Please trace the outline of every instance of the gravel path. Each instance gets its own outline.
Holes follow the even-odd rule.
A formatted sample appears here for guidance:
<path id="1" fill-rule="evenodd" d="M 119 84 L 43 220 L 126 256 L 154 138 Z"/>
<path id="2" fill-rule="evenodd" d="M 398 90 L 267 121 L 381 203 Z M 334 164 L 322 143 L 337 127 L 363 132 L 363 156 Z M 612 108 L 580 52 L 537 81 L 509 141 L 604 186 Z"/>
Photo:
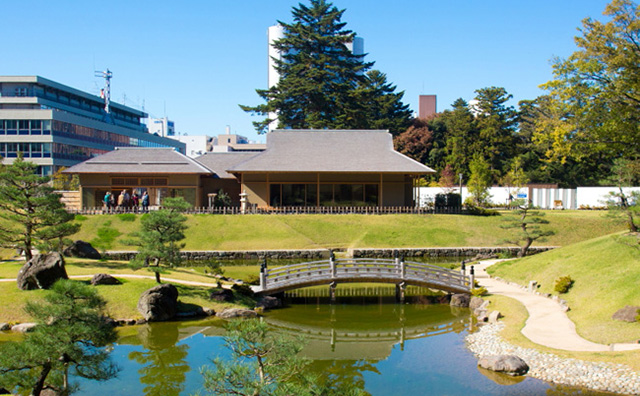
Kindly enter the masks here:
<path id="1" fill-rule="evenodd" d="M 556 355 L 535 350 L 511 345 L 500 338 L 499 333 L 505 326 L 501 323 L 484 325 L 478 331 L 467 336 L 466 341 L 468 349 L 477 356 L 509 354 L 519 356 L 531 367 L 527 375 L 536 378 L 549 382 L 587 388 L 595 390 L 634 395 L 640 395 L 640 374 L 623 365 L 598 362 L 591 362 L 574 359 L 562 358 Z"/>
<path id="2" fill-rule="evenodd" d="M 505 327 L 503 323 L 482 325 L 478 331 L 468 335 L 465 340 L 469 349 L 477 356 L 510 354 L 520 356 L 530 367 L 529 376 L 553 383 L 583 387 L 595 390 L 634 395 L 640 395 L 640 374 L 627 366 L 619 364 L 593 362 L 564 358 L 532 349 L 515 346 L 502 340 L 498 333 Z M 576 351 L 615 351 L 639 349 L 639 344 L 615 344 L 609 345 L 597 344 L 584 339 L 576 333 L 574 324 L 567 316 L 561 305 L 557 302 L 540 295 L 529 292 L 520 287 L 489 277 L 485 269 L 497 261 L 485 261 L 475 267 L 478 282 L 491 293 L 511 297 L 523 303 L 529 313 L 529 317 L 522 331 L 523 335 L 538 344 L 557 349 Z"/>

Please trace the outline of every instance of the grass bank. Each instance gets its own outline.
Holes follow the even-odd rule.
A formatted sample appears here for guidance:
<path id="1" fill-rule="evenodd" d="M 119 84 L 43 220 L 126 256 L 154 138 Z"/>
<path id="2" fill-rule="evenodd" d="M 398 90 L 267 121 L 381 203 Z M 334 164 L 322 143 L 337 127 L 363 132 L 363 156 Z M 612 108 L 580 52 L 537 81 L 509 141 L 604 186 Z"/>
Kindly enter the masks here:
<path id="1" fill-rule="evenodd" d="M 251 250 L 274 249 L 355 248 L 445 247 L 470 246 L 498 246 L 499 240 L 508 236 L 508 231 L 500 228 L 502 216 L 486 217 L 455 215 L 241 215 L 189 215 L 188 222 L 189 228 L 186 233 L 186 250 Z M 563 246 L 599 236 L 623 230 L 621 225 L 603 216 L 603 212 L 589 211 L 546 211 L 546 217 L 550 222 L 549 228 L 555 230 L 557 234 L 539 245 Z M 122 243 L 123 236 L 139 228 L 140 215 L 132 217 L 122 217 L 115 215 L 81 216 L 82 229 L 72 238 L 94 242 L 100 229 L 106 227 L 114 229 L 120 234 L 113 242 L 109 250 L 133 250 Z"/>
<path id="2" fill-rule="evenodd" d="M 499 263 L 487 269 L 490 274 L 525 285 L 531 280 L 536 280 L 540 284 L 539 292 L 557 294 L 554 290 L 555 282 L 560 276 L 569 276 L 575 281 L 569 292 L 560 296 L 567 301 L 571 309 L 568 313 L 569 318 L 574 321 L 578 333 L 583 337 L 594 342 L 606 344 L 621 342 L 637 342 L 640 338 L 640 323 L 628 323 L 611 320 L 612 314 L 626 305 L 640 305 L 640 264 L 640 249 L 621 242 L 620 238 L 622 234 L 618 233 L 581 242 L 558 249 L 522 259 Z"/>

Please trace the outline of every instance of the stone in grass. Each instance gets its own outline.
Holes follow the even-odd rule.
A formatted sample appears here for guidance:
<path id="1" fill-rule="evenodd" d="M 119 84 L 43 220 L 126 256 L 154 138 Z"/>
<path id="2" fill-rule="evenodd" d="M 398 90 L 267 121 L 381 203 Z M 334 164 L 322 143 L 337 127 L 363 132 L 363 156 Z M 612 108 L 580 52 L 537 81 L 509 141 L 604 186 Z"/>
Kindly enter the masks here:
<path id="1" fill-rule="evenodd" d="M 450 306 L 459 307 L 465 308 L 469 306 L 471 298 L 470 295 L 466 294 L 453 294 L 451 297 Z"/>
<path id="2" fill-rule="evenodd" d="M 483 306 L 484 306 L 488 305 L 489 301 L 487 299 L 486 301 L 483 299 L 479 297 L 473 296 L 470 301 L 469 303 L 469 307 L 472 311 Z"/>
<path id="3" fill-rule="evenodd" d="M 0 331 L 8 331 L 12 328 L 11 327 L 8 323 L 0 323 Z"/>
<path id="4" fill-rule="evenodd" d="M 14 332 L 25 333 L 33 331 L 37 325 L 36 323 L 23 323 L 12 326 L 11 329 Z"/>
<path id="5" fill-rule="evenodd" d="M 47 254 L 40 254 L 36 255 L 30 260 L 22 266 L 18 273 L 17 280 L 17 285 L 19 289 L 23 290 L 46 289 L 50 288 L 58 279 L 68 279 L 65 268 L 65 264 L 63 256 L 56 252 Z"/>
<path id="6" fill-rule="evenodd" d="M 620 321 L 628 322 L 632 323 L 637 321 L 637 317 L 639 314 L 640 306 L 632 306 L 628 305 L 623 308 L 618 310 L 612 315 L 612 319 Z"/>
<path id="7" fill-rule="evenodd" d="M 499 318 L 502 318 L 503 316 L 499 311 L 495 310 L 491 312 L 488 317 L 488 322 L 491 323 L 497 323 Z"/>
<path id="8" fill-rule="evenodd" d="M 117 285 L 122 283 L 119 280 L 112 276 L 108 274 L 101 273 L 93 276 L 90 282 L 93 285 Z"/>
<path id="9" fill-rule="evenodd" d="M 480 358 L 478 365 L 483 368 L 497 372 L 501 372 L 509 375 L 516 376 L 524 375 L 529 371 L 529 367 L 524 360 L 517 356 L 513 355 L 494 355 L 492 356 L 485 356 Z"/>
<path id="10" fill-rule="evenodd" d="M 77 240 L 70 246 L 65 249 L 62 253 L 67 257 L 73 257 L 93 259 L 101 260 L 101 254 L 89 243 L 81 240 Z"/>
<path id="11" fill-rule="evenodd" d="M 259 315 L 255 311 L 246 309 L 234 308 L 229 308 L 217 313 L 216 312 L 216 316 L 223 319 L 242 318 L 255 318 Z"/>
<path id="12" fill-rule="evenodd" d="M 145 321 L 151 322 L 164 321 L 169 320 L 175 317 L 177 313 L 178 303 L 177 304 L 178 295 L 178 291 L 175 286 L 168 284 L 163 284 L 151 288 L 142 293 L 137 306 L 138 310 L 143 317 Z"/>
<path id="13" fill-rule="evenodd" d="M 232 291 L 233 290 L 221 288 L 219 289 L 215 289 L 211 291 L 210 296 L 210 300 L 221 302 L 230 302 L 234 300 L 234 295 Z"/>

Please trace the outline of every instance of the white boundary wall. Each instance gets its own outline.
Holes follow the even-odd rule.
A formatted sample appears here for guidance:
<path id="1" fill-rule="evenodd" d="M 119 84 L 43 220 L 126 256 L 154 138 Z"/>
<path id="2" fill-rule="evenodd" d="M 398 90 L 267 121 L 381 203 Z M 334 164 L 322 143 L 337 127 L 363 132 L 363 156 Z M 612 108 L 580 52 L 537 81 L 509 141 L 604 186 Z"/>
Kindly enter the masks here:
<path id="1" fill-rule="evenodd" d="M 489 190 L 489 201 L 495 205 L 506 205 L 509 201 L 509 195 L 511 194 L 514 199 L 520 196 L 522 198 L 526 199 L 528 194 L 528 188 L 522 188 L 518 191 L 512 187 L 491 187 Z M 434 202 L 436 194 L 442 194 L 452 190 L 453 193 L 460 193 L 460 188 L 447 189 L 440 187 L 418 187 L 416 192 L 417 196 L 417 201 L 420 207 L 424 207 Z M 462 187 L 462 203 L 470 196 L 467 187 Z"/>
<path id="2" fill-rule="evenodd" d="M 577 207 L 580 208 L 607 207 L 606 202 L 611 192 L 619 192 L 618 187 L 577 187 Z M 628 194 L 633 191 L 640 192 L 640 187 L 623 187 L 624 194 Z"/>
<path id="3" fill-rule="evenodd" d="M 533 188 L 531 192 L 531 197 L 528 196 L 529 189 L 525 187 L 517 191 L 513 188 L 501 187 L 492 187 L 488 190 L 490 195 L 489 200 L 493 205 L 504 205 L 508 203 L 510 193 L 514 199 L 516 198 L 529 199 L 535 207 L 543 209 L 569 209 L 592 208 L 606 207 L 606 201 L 609 197 L 609 193 L 618 191 L 617 187 L 579 187 L 575 189 L 537 188 Z M 447 189 L 439 187 L 417 187 L 416 192 L 417 200 L 420 207 L 424 207 L 434 202 L 435 196 L 437 194 L 445 193 Z M 623 190 L 626 194 L 635 191 L 640 192 L 640 187 L 624 187 Z M 470 195 L 467 188 L 463 186 L 462 191 L 462 201 L 464 202 Z M 461 188 L 457 187 L 453 189 L 453 193 L 459 193 Z"/>

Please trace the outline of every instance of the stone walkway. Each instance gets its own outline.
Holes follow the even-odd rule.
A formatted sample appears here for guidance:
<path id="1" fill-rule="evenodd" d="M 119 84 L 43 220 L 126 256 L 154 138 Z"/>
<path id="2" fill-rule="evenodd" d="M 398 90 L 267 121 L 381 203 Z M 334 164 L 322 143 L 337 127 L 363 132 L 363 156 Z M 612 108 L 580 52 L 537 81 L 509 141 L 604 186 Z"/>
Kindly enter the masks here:
<path id="1" fill-rule="evenodd" d="M 640 349 L 640 344 L 626 344 L 620 343 L 608 345 L 594 343 L 583 338 L 576 332 L 575 325 L 568 317 L 558 302 L 537 294 L 531 293 L 520 287 L 491 278 L 485 269 L 494 264 L 499 260 L 486 260 L 474 266 L 476 279 L 480 285 L 485 287 L 491 294 L 500 295 L 516 299 L 523 304 L 529 313 L 529 317 L 524 327 L 521 331 L 523 335 L 535 343 L 544 346 L 561 350 L 594 352 L 601 351 L 619 351 Z"/>

